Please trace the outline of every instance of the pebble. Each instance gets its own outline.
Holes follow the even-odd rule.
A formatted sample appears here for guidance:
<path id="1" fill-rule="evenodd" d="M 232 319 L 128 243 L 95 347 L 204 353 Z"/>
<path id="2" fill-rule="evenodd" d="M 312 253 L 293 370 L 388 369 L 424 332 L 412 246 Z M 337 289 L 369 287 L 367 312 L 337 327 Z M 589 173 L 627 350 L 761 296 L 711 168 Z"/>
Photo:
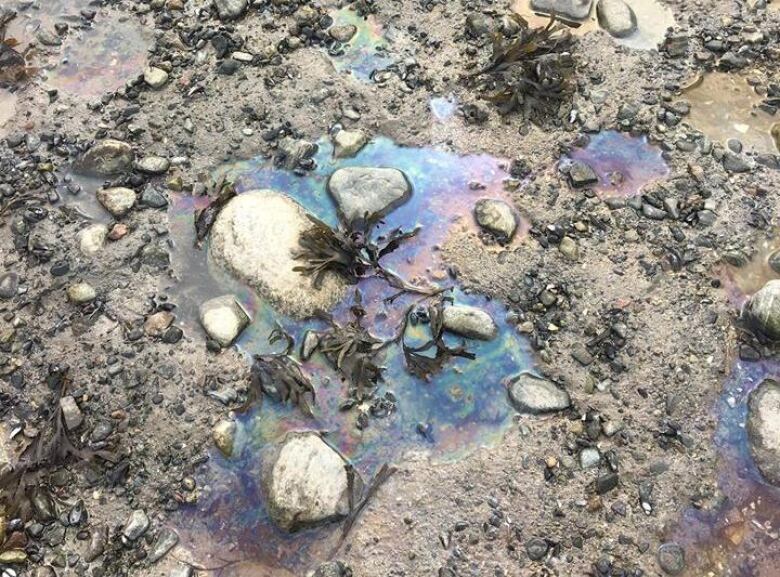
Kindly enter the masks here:
<path id="1" fill-rule="evenodd" d="M 768 282 L 758 291 L 750 297 L 743 310 L 743 316 L 753 327 L 767 337 L 775 341 L 780 341 L 780 278 Z"/>
<path id="2" fill-rule="evenodd" d="M 132 208 L 136 201 L 136 194 L 134 190 L 123 187 L 114 187 L 116 188 L 101 189 L 96 192 L 97 199 L 104 208 L 115 217 L 121 217 L 127 214 Z"/>
<path id="3" fill-rule="evenodd" d="M 747 428 L 749 448 L 754 461 L 765 480 L 780 488 L 780 383 L 772 379 L 766 379 L 750 393 L 748 400 Z"/>
<path id="4" fill-rule="evenodd" d="M 73 396 L 68 395 L 61 398 L 60 401 L 60 407 L 66 428 L 70 431 L 77 429 L 83 423 L 83 415 Z"/>
<path id="5" fill-rule="evenodd" d="M 140 159 L 134 164 L 134 168 L 140 172 L 151 175 L 158 175 L 167 172 L 170 166 L 170 162 L 167 158 L 156 156 L 148 156 Z"/>
<path id="6" fill-rule="evenodd" d="M 248 4 L 248 0 L 213 0 L 214 5 L 216 6 L 219 17 L 222 20 L 230 20 L 238 18 L 243 15 L 247 8 Z"/>
<path id="7" fill-rule="evenodd" d="M 237 426 L 235 422 L 231 420 L 222 420 L 213 427 L 212 436 L 215 445 L 226 458 L 232 456 L 234 450 L 235 438 L 237 430 Z"/>
<path id="8" fill-rule="evenodd" d="M 107 139 L 98 142 L 89 149 L 77 164 L 78 171 L 99 176 L 109 176 L 123 172 L 129 169 L 132 165 L 134 154 L 131 146 L 125 142 L 111 139 Z"/>
<path id="9" fill-rule="evenodd" d="M 620 38 L 626 37 L 632 34 L 637 28 L 637 21 L 636 16 L 632 8 L 622 0 L 599 0 L 597 7 L 597 16 L 601 27 L 608 31 L 613 36 Z"/>
<path id="10" fill-rule="evenodd" d="M 211 299 L 202 304 L 199 311 L 200 321 L 207 334 L 223 348 L 230 346 L 233 342 L 249 323 L 250 319 L 247 313 L 233 295 L 229 294 Z"/>
<path id="11" fill-rule="evenodd" d="M 368 142 L 369 138 L 362 130 L 342 130 L 335 133 L 332 138 L 334 145 L 334 156 L 337 158 L 350 158 L 356 155 Z"/>
<path id="12" fill-rule="evenodd" d="M 568 173 L 569 179 L 571 183 L 575 188 L 579 188 L 593 184 L 598 183 L 599 179 L 594 170 L 587 164 L 579 160 L 575 160 L 571 162 Z"/>
<path id="13" fill-rule="evenodd" d="M 383 216 L 407 201 L 411 194 L 411 187 L 403 172 L 393 168 L 347 167 L 336 170 L 328 180 L 328 191 L 334 199 L 343 217 L 347 222 L 354 223 L 361 222 L 365 217 Z"/>
<path id="14" fill-rule="evenodd" d="M 588 447 L 582 450 L 580 454 L 580 465 L 582 469 L 588 469 L 596 467 L 600 464 L 601 458 L 599 450 L 595 448 Z"/>
<path id="15" fill-rule="evenodd" d="M 103 224 L 94 224 L 83 229 L 79 235 L 79 247 L 82 254 L 89 256 L 93 256 L 103 249 L 108 233 L 108 227 Z"/>
<path id="16" fill-rule="evenodd" d="M 658 550 L 657 557 L 661 569 L 666 573 L 670 575 L 678 575 L 682 573 L 686 566 L 685 559 L 685 551 L 681 546 L 673 542 L 661 544 Z"/>
<path id="17" fill-rule="evenodd" d="M 149 528 L 150 522 L 144 510 L 140 509 L 133 511 L 125 525 L 122 534 L 124 538 L 131 542 L 135 541 L 143 535 L 147 530 Z"/>
<path id="18" fill-rule="evenodd" d="M 570 398 L 567 392 L 548 379 L 527 372 L 523 372 L 511 380 L 508 387 L 509 400 L 516 410 L 522 413 L 540 414 L 560 411 L 570 407 Z"/>
<path id="19" fill-rule="evenodd" d="M 162 69 L 151 66 L 144 69 L 144 80 L 152 89 L 158 89 L 164 86 L 167 82 L 169 77 L 168 72 Z"/>
<path id="20" fill-rule="evenodd" d="M 0 278 L 0 298 L 7 300 L 12 298 L 17 294 L 19 283 L 19 278 L 17 273 L 13 272 L 5 272 Z"/>
<path id="21" fill-rule="evenodd" d="M 525 546 L 526 551 L 529 557 L 533 561 L 540 561 L 546 556 L 549 546 L 546 540 L 539 538 L 533 538 L 526 541 Z"/>
<path id="22" fill-rule="evenodd" d="M 90 302 L 96 298 L 97 294 L 95 289 L 89 284 L 85 282 L 79 282 L 68 287 L 67 292 L 67 297 L 72 303 L 79 304 Z"/>
<path id="23" fill-rule="evenodd" d="M 333 39 L 339 42 L 344 43 L 349 42 L 353 38 L 357 31 L 357 27 L 348 23 L 347 25 L 335 26 L 331 27 L 328 32 Z"/>
<path id="24" fill-rule="evenodd" d="M 568 236 L 564 236 L 558 246 L 559 251 L 570 261 L 577 261 L 579 258 L 579 249 L 577 244 L 575 240 Z"/>
<path id="25" fill-rule="evenodd" d="M 452 305 L 445 308 L 443 312 L 443 327 L 450 332 L 468 338 L 488 341 L 495 339 L 498 333 L 498 328 L 492 317 L 486 312 L 476 307 L 461 305 Z"/>
<path id="26" fill-rule="evenodd" d="M 175 319 L 175 316 L 170 311 L 159 311 L 149 316 L 144 323 L 144 330 L 147 335 L 154 337 L 158 337 L 162 335 Z"/>
<path id="27" fill-rule="evenodd" d="M 152 185 L 148 185 L 143 190 L 140 197 L 140 203 L 151 208 L 159 209 L 164 208 L 168 205 L 168 201 L 166 197 Z"/>
<path id="28" fill-rule="evenodd" d="M 592 0 L 532 0 L 531 5 L 534 10 L 549 14 L 554 13 L 558 15 L 576 20 L 583 20 L 589 15 L 591 8 Z"/>
<path id="29" fill-rule="evenodd" d="M 154 563 L 166 555 L 179 541 L 179 537 L 177 533 L 170 529 L 163 527 L 160 530 L 151 548 L 150 547 L 148 558 L 149 562 Z"/>
<path id="30" fill-rule="evenodd" d="M 474 212 L 477 223 L 483 228 L 505 240 L 511 240 L 517 228 L 517 220 L 511 207 L 505 201 L 494 199 L 481 199 L 475 205 Z"/>

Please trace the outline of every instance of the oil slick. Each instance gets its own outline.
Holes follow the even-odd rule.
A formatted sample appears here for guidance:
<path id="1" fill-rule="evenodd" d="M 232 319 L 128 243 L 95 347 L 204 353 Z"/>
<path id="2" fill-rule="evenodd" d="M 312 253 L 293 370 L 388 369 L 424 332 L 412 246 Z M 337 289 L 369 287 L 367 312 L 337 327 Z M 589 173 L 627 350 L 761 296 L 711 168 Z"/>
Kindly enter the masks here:
<path id="1" fill-rule="evenodd" d="M 374 398 L 392 401 L 386 406 L 366 402 L 350 410 L 342 410 L 345 383 L 321 355 L 315 354 L 300 367 L 316 388 L 317 400 L 312 419 L 294 408 L 269 402 L 237 418 L 237 442 L 233 458 L 227 460 L 215 450 L 201 474 L 198 508 L 183 514 L 177 526 L 188 549 L 215 555 L 200 559 L 204 566 L 227 564 L 223 576 L 302 574 L 304 569 L 325 558 L 338 539 L 339 525 L 313 529 L 291 536 L 275 528 L 266 514 L 259 485 L 260 448 L 291 430 L 326 430 L 328 441 L 349 458 L 365 479 L 372 477 L 384 462 L 398 462 L 407 452 L 422 452 L 435 462 L 450 461 L 481 447 L 497 443 L 512 424 L 513 409 L 509 406 L 503 379 L 532 367 L 530 348 L 508 319 L 508 310 L 500 303 L 460 290 L 449 273 L 439 249 L 455 231 L 479 232 L 472 213 L 475 201 L 484 197 L 511 200 L 505 189 L 505 161 L 485 155 L 460 156 L 439 150 L 401 147 L 384 138 L 375 138 L 353 159 L 334 160 L 329 141 L 320 140 L 315 170 L 302 177 L 271 166 L 263 159 L 224 166 L 219 172 L 234 181 L 239 193 L 264 187 L 284 191 L 320 219 L 334 226 L 337 221 L 335 206 L 326 191 L 326 178 L 339 166 L 381 166 L 401 169 L 414 187 L 411 199 L 386 217 L 381 230 L 422 226 L 419 235 L 385 257 L 383 263 L 407 280 L 430 285 L 449 286 L 456 303 L 477 306 L 490 313 L 499 326 L 499 336 L 491 342 L 467 341 L 468 348 L 477 359 L 455 359 L 427 382 L 412 377 L 405 368 L 401 347 L 389 347 L 381 360 L 386 372 Z M 182 276 L 171 292 L 188 329 L 197 330 L 193 318 L 198 304 L 209 297 L 233 291 L 254 320 L 236 344 L 247 356 L 279 349 L 266 341 L 277 322 L 301 344 L 305 331 L 325 328 L 322 321 L 285 318 L 251 291 L 209 266 L 206 251 L 193 251 L 192 213 L 209 201 L 204 198 L 181 197 L 171 206 L 171 234 L 176 242 L 175 267 Z M 398 291 L 375 277 L 357 283 L 366 312 L 364 323 L 376 337 L 386 339 L 394 337 L 406 312 L 421 296 L 410 294 L 388 303 L 387 299 Z M 349 319 L 352 294 L 331 312 L 338 324 Z M 519 226 L 512 243 L 521 243 L 529 224 L 518 214 Z M 240 551 L 241 559 L 218 554 L 230 550 Z"/>
<path id="2" fill-rule="evenodd" d="M 666 178 L 671 171 L 662 156 L 662 149 L 649 143 L 646 136 L 636 137 L 615 131 L 604 131 L 591 136 L 589 143 L 584 148 L 573 148 L 568 154 L 566 159 L 582 161 L 593 169 L 600 180 L 593 188 L 601 198 L 636 196 L 646 184 Z"/>
<path id="3" fill-rule="evenodd" d="M 382 27 L 373 15 L 361 16 L 354 10 L 348 7 L 332 12 L 333 26 L 354 26 L 356 30 L 354 36 L 337 51 L 330 53 L 336 69 L 341 72 L 349 72 L 362 81 L 370 81 L 374 72 L 384 69 L 394 61 L 382 48 L 386 43 L 385 33 Z"/>

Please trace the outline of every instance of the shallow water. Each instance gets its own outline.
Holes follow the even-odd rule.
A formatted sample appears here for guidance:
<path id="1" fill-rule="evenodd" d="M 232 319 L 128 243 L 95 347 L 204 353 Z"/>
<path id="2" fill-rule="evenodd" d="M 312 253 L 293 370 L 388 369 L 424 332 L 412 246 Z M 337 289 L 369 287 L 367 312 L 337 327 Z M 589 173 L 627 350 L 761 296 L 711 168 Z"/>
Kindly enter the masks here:
<path id="1" fill-rule="evenodd" d="M 579 160 L 591 166 L 599 178 L 599 182 L 592 187 L 601 198 L 636 196 L 646 184 L 666 178 L 671 171 L 662 156 L 662 149 L 649 143 L 645 136 L 635 137 L 616 131 L 603 131 L 590 137 L 589 143 L 583 148 L 573 148 L 562 161 Z"/>
<path id="2" fill-rule="evenodd" d="M 129 80 L 141 74 L 146 62 L 146 50 L 152 39 L 151 31 L 139 24 L 136 18 L 114 16 L 109 19 L 99 7 L 91 6 L 89 0 L 44 0 L 25 10 L 21 10 L 9 26 L 7 36 L 17 39 L 22 50 L 35 41 L 38 33 L 43 30 L 56 34 L 55 24 L 66 24 L 70 27 L 59 47 L 39 46 L 33 58 L 34 65 L 44 69 L 46 82 L 51 87 L 82 97 L 95 97 L 120 88 Z M 98 11 L 91 25 L 85 24 L 78 12 L 86 8 Z"/>
<path id="3" fill-rule="evenodd" d="M 329 441 L 354 463 L 365 479 L 370 479 L 383 462 L 398 462 L 408 451 L 424 451 L 434 462 L 450 461 L 479 448 L 497 443 L 511 425 L 513 412 L 507 401 L 504 379 L 533 366 L 529 347 L 507 320 L 507 310 L 500 303 L 462 292 L 448 273 L 438 249 L 455 229 L 478 230 L 471 211 L 478 198 L 509 198 L 504 188 L 506 162 L 486 155 L 461 156 L 438 150 L 399 147 L 385 138 L 377 138 L 352 159 L 333 161 L 331 144 L 321 140 L 316 170 L 304 178 L 272 167 L 262 159 L 222 167 L 220 171 L 234 179 L 239 192 L 268 187 L 287 193 L 321 219 L 336 225 L 336 209 L 325 189 L 326 179 L 339 166 L 387 166 L 401 169 L 408 176 L 414 191 L 409 202 L 389 215 L 381 230 L 422 225 L 419 236 L 383 260 L 384 264 L 408 280 L 424 285 L 451 286 L 456 303 L 477 305 L 489 311 L 500 326 L 499 337 L 491 343 L 468 341 L 468 349 L 477 355 L 476 360 L 458 359 L 427 383 L 409 376 L 399 348 L 390 348 L 384 357 L 385 377 L 377 396 L 390 392 L 397 398 L 397 411 L 384 418 L 371 418 L 363 431 L 355 426 L 359 410 L 339 411 L 346 385 L 318 354 L 302 366 L 318 389 L 314 419 L 306 418 L 296 410 L 266 401 L 262 407 L 240 417 L 236 457 L 226 460 L 214 450 L 198 484 L 204 488 L 197 510 L 185 513 L 177 525 L 192 550 L 215 552 L 234 544 L 249 563 L 233 567 L 226 575 L 300 574 L 303 567 L 324 558 L 337 537 L 338 524 L 291 537 L 275 529 L 266 516 L 258 484 L 261 447 L 288 431 L 305 429 L 327 431 Z M 210 267 L 205 252 L 193 252 L 193 211 L 208 201 L 181 196 L 171 208 L 171 233 L 176 243 L 174 262 L 182 277 L 170 291 L 188 330 L 198 330 L 194 318 L 198 305 L 207 298 L 233 290 L 255 320 L 241 336 L 237 347 L 248 355 L 273 350 L 266 340 L 276 321 L 299 339 L 307 328 L 320 329 L 322 321 L 299 321 L 284 317 L 248 289 L 228 279 L 216 267 Z M 407 308 L 420 296 L 405 296 L 388 305 L 384 300 L 397 291 L 376 278 L 357 284 L 367 313 L 364 324 L 379 338 L 394 337 Z M 351 295 L 332 312 L 337 322 L 344 323 L 348 318 Z M 522 242 L 528 228 L 519 214 L 522 221 L 513 243 Z"/>
<path id="4" fill-rule="evenodd" d="M 780 379 L 780 362 L 753 363 L 738 361 L 728 378 L 721 396 L 715 408 L 718 424 L 714 440 L 719 456 L 718 487 L 724 498 L 722 504 L 712 509 L 701 510 L 691 507 L 683 513 L 681 520 L 669 537 L 685 548 L 688 571 L 684 574 L 692 576 L 709 575 L 743 577 L 775 577 L 777 573 L 777 562 L 780 557 L 780 489 L 767 484 L 762 478 L 751 457 L 745 428 L 748 396 L 765 378 Z"/>
<path id="5" fill-rule="evenodd" d="M 332 55 L 334 65 L 339 72 L 347 71 L 361 80 L 367 81 L 371 79 L 373 73 L 385 68 L 393 62 L 393 58 L 381 48 L 385 47 L 387 43 L 384 29 L 372 14 L 362 18 L 351 8 L 347 7 L 334 11 L 331 15 L 333 19 L 333 26 L 339 26 L 352 25 L 356 27 L 356 32 L 349 42 L 344 44 L 340 53 Z"/>
<path id="6" fill-rule="evenodd" d="M 608 32 L 604 32 L 618 44 L 631 48 L 645 50 L 656 49 L 660 43 L 664 40 L 667 28 L 675 26 L 675 20 L 672 10 L 656 0 L 624 0 L 633 10 L 637 19 L 637 30 L 626 38 L 619 38 L 611 36 Z M 512 6 L 512 10 L 527 20 L 532 27 L 545 26 L 549 21 L 549 16 L 535 12 L 531 7 L 531 0 L 515 0 Z M 589 16 L 584 20 L 567 22 L 573 34 L 580 36 L 601 29 L 596 14 L 597 1 L 594 1 Z"/>
<path id="7" fill-rule="evenodd" d="M 713 140 L 723 142 L 731 138 L 738 139 L 746 149 L 766 153 L 778 153 L 778 147 L 771 133 L 773 125 L 780 124 L 780 115 L 773 116 L 757 107 L 763 99 L 754 90 L 741 75 L 713 72 L 705 75 L 700 85 L 685 92 L 684 97 L 692 106 L 686 122 Z"/>
<path id="8" fill-rule="evenodd" d="M 780 264 L 780 238 L 776 237 L 760 242 L 755 248 L 755 252 L 744 266 L 734 266 L 726 263 L 720 267 L 719 275 L 730 301 L 734 307 L 739 308 L 743 305 L 747 298 L 762 288 L 768 281 L 780 278 L 780 270 L 777 270 L 770 265 L 770 258 L 776 259 Z"/>

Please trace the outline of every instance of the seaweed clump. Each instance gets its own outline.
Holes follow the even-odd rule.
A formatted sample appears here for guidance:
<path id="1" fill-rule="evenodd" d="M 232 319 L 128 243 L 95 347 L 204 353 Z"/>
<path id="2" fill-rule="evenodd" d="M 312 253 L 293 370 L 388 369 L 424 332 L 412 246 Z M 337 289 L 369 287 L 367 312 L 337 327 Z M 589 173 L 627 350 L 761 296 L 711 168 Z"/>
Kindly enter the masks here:
<path id="1" fill-rule="evenodd" d="M 509 16 L 514 25 L 511 34 L 507 36 L 507 32 L 494 32 L 492 43 L 492 52 L 489 63 L 471 76 L 476 80 L 478 89 L 485 93 L 485 99 L 497 105 L 501 114 L 508 114 L 515 111 L 521 112 L 526 119 L 536 122 L 558 115 L 562 103 L 569 101 L 575 90 L 574 76 L 575 60 L 573 56 L 574 38 L 566 26 L 557 23 L 554 14 L 546 26 L 533 28 L 521 16 L 514 14 Z"/>

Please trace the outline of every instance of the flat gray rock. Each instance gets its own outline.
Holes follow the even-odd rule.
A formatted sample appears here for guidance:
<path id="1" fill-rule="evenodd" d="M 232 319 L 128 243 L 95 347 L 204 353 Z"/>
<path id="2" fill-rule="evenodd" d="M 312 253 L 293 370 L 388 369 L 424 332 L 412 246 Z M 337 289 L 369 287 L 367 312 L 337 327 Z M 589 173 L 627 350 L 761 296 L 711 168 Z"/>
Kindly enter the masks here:
<path id="1" fill-rule="evenodd" d="M 632 34 L 637 28 L 637 21 L 636 16 L 633 10 L 627 3 L 622 0 L 599 0 L 597 7 L 597 15 L 600 26 L 613 36 L 620 38 L 626 37 Z"/>
<path id="2" fill-rule="evenodd" d="M 517 411 L 523 413 L 538 414 L 562 411 L 570 406 L 570 398 L 568 393 L 547 379 L 528 372 L 524 372 L 512 379 L 509 385 L 508 390 L 510 401 Z"/>
<path id="3" fill-rule="evenodd" d="M 771 339 L 776 341 L 780 341 L 780 279 L 775 279 L 768 282 L 748 300 L 743 313 L 744 316 L 752 326 Z"/>
<path id="4" fill-rule="evenodd" d="M 77 169 L 81 172 L 92 175 L 103 176 L 108 176 L 120 173 L 130 169 L 133 163 L 134 155 L 132 148 L 129 144 L 121 141 L 110 139 L 105 139 L 94 144 L 77 163 Z"/>
<path id="5" fill-rule="evenodd" d="M 461 305 L 454 305 L 444 308 L 443 315 L 443 325 L 446 330 L 452 333 L 468 338 L 482 340 L 493 340 L 498 335 L 498 328 L 492 317 L 486 312 L 476 307 Z"/>
<path id="6" fill-rule="evenodd" d="M 579 20 L 585 19 L 590 13 L 592 0 L 532 0 L 531 5 L 534 10 L 546 13 L 554 13 L 560 16 L 572 19 Z"/>
<path id="7" fill-rule="evenodd" d="M 766 379 L 749 395 L 748 406 L 747 431 L 751 453 L 758 468 L 765 479 L 773 485 L 780 487 L 780 383 L 771 379 Z"/>
<path id="8" fill-rule="evenodd" d="M 281 442 L 274 446 L 263 456 L 262 485 L 267 501 L 268 512 L 272 520 L 282 529 L 291 532 L 344 518 L 349 512 L 350 499 L 345 459 L 316 433 L 312 432 L 288 433 Z M 362 488 L 360 476 L 355 473 L 355 499 L 359 498 Z"/>
<path id="9" fill-rule="evenodd" d="M 367 216 L 384 216 L 407 201 L 411 194 L 411 185 L 401 171 L 391 168 L 349 167 L 339 169 L 332 174 L 328 182 L 328 191 L 334 199 L 341 214 L 347 222 L 354 223 L 362 221 Z"/>
<path id="10" fill-rule="evenodd" d="M 481 199 L 476 203 L 474 211 L 476 220 L 480 226 L 502 239 L 510 240 L 514 234 L 517 227 L 517 222 L 511 207 L 506 202 L 495 199 Z"/>
<path id="11" fill-rule="evenodd" d="M 210 255 L 214 262 L 239 279 L 249 284 L 283 312 L 299 318 L 314 315 L 317 311 L 329 311 L 346 293 L 347 283 L 335 273 L 326 275 L 319 290 L 315 289 L 311 278 L 293 269 L 302 263 L 293 256 L 300 250 L 299 241 L 301 233 L 312 225 L 302 207 L 292 199 L 278 192 L 269 190 L 261 190 L 243 193 L 232 199 L 221 211 L 210 233 Z"/>

